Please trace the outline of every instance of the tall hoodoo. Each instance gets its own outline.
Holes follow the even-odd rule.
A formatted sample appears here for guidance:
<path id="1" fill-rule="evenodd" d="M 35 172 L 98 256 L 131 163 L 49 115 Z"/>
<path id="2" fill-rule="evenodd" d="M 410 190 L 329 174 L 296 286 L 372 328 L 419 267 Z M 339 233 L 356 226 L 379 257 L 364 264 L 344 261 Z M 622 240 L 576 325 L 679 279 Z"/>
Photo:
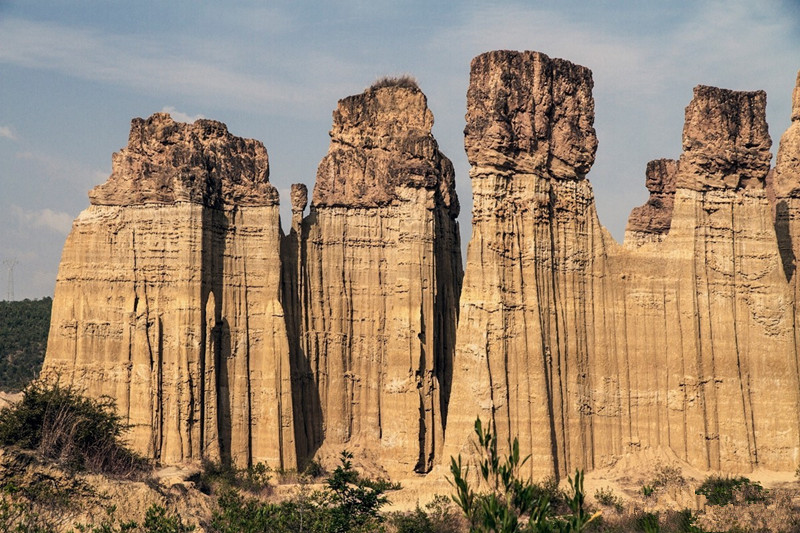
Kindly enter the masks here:
<path id="1" fill-rule="evenodd" d="M 792 323 L 791 294 L 782 271 L 764 183 L 769 167 L 771 142 L 765 118 L 766 97 L 762 91 L 744 92 L 698 86 L 687 109 L 683 137 L 684 152 L 679 159 L 672 217 L 668 236 L 660 242 L 617 256 L 614 270 L 621 274 L 617 305 L 625 316 L 623 338 L 630 372 L 627 388 L 631 433 L 623 438 L 637 445 L 656 445 L 670 448 L 677 456 L 700 468 L 745 472 L 759 465 L 775 469 L 792 468 L 798 452 L 798 383 Z"/>
<path id="2" fill-rule="evenodd" d="M 596 147 L 592 125 L 591 76 L 589 70 L 533 52 L 493 52 L 477 57 L 472 64 L 465 141 L 470 160 L 474 197 L 474 218 L 462 296 L 445 456 L 469 452 L 470 431 L 476 415 L 493 425 L 502 442 L 519 435 L 521 449 L 532 453 L 530 468 L 535 475 L 563 475 L 577 467 L 591 468 L 643 447 L 663 447 L 699 468 L 747 471 L 759 465 L 777 469 L 794 468 L 800 448 L 797 408 L 800 390 L 792 322 L 792 296 L 781 267 L 764 184 L 770 161 L 764 92 L 742 92 L 699 86 L 687 110 L 683 141 L 684 151 L 679 162 L 658 161 L 648 167 L 648 184 L 655 200 L 633 212 L 629 229 L 637 241 L 621 249 L 598 223 L 590 186 L 585 179 Z"/>
<path id="3" fill-rule="evenodd" d="M 584 177 L 593 163 L 597 144 L 593 123 L 592 73 L 586 68 L 536 52 L 495 51 L 473 59 L 468 94 L 465 145 L 470 161 L 474 200 L 472 238 L 469 244 L 459 323 L 445 457 L 467 451 L 476 414 L 494 426 L 501 442 L 518 435 L 521 448 L 531 452 L 530 468 L 541 474 L 563 474 L 570 465 L 586 464 L 591 450 L 589 439 L 589 359 L 594 350 L 604 349 L 604 332 L 593 330 L 595 312 L 604 316 L 601 280 L 605 269 L 604 251 L 607 235 L 597 221 L 591 187 Z"/>
<path id="4" fill-rule="evenodd" d="M 321 409 L 321 424 L 308 430 L 310 452 L 323 443 L 322 458 L 346 447 L 392 472 L 425 472 L 431 467 L 435 452 L 441 447 L 449 390 L 457 308 L 462 275 L 457 221 L 458 207 L 452 164 L 440 151 L 431 133 L 433 118 L 423 93 L 413 84 L 405 82 L 372 88 L 340 101 L 333 115 L 330 150 L 320 163 L 310 213 L 303 223 L 304 260 L 300 292 L 305 317 L 300 346 L 313 373 Z"/>
<path id="5" fill-rule="evenodd" d="M 261 142 L 235 137 L 218 121 L 179 124 L 163 113 L 133 121 L 128 146 L 113 156 L 112 176 L 90 192 L 91 206 L 76 219 L 64 249 L 57 282 L 44 374 L 114 400 L 132 427 L 131 444 L 164 464 L 206 458 L 246 466 L 256 462 L 292 469 L 313 457 L 332 463 L 343 448 L 355 452 L 358 461 L 397 479 L 424 472 L 460 453 L 470 453 L 475 416 L 492 426 L 501 444 L 517 436 L 531 474 L 563 476 L 576 468 L 595 468 L 642 448 L 658 448 L 701 469 L 744 472 L 757 467 L 794 471 L 800 457 L 799 277 L 795 268 L 800 249 L 800 73 L 793 97 L 792 124 L 783 136 L 767 190 L 771 143 L 765 118 L 766 94 L 698 86 L 686 111 L 681 159 L 651 161 L 647 167 L 648 203 L 631 211 L 624 247 L 617 245 L 598 221 L 588 175 L 597 149 L 590 70 L 537 52 L 494 51 L 472 61 L 464 134 L 474 195 L 473 232 L 462 274 L 453 168 L 432 137 L 433 117 L 423 93 L 408 79 L 388 80 L 340 101 L 333 115 L 330 150 L 320 163 L 308 215 L 306 186 L 291 186 L 292 228 L 283 235 L 266 151 Z"/>
<path id="6" fill-rule="evenodd" d="M 114 156 L 110 180 L 90 191 L 91 206 L 76 219 L 64 249 L 56 287 L 44 375 L 55 375 L 95 396 L 108 395 L 115 399 L 122 415 L 132 424 L 131 442 L 140 451 L 165 463 L 202 458 L 229 460 L 240 466 L 260 461 L 287 468 L 296 466 L 287 335 L 280 301 L 278 193 L 268 181 L 268 154 L 260 142 L 232 136 L 223 123 L 203 119 L 191 124 L 177 123 L 161 112 L 147 119 L 133 119 L 128 146 Z"/>

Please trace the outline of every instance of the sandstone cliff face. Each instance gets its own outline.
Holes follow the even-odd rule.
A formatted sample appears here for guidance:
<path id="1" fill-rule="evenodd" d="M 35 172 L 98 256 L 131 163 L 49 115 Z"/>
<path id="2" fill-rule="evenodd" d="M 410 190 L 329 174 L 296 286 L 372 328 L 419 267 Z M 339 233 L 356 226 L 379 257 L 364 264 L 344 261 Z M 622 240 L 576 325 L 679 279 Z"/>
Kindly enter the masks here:
<path id="1" fill-rule="evenodd" d="M 739 92 L 699 86 L 687 110 L 671 226 L 662 242 L 642 246 L 630 254 L 618 255 L 615 269 L 622 281 L 618 300 L 624 321 L 616 329 L 624 334 L 629 381 L 622 384 L 627 394 L 632 431 L 629 441 L 637 446 L 648 444 L 668 447 L 681 458 L 703 469 L 747 471 L 758 465 L 775 469 L 791 468 L 797 460 L 799 438 L 797 417 L 798 387 L 795 346 L 792 330 L 792 297 L 782 271 L 764 183 L 769 167 L 771 143 L 765 120 L 765 96 L 763 92 Z"/>
<path id="2" fill-rule="evenodd" d="M 466 140 L 474 192 L 473 238 L 469 246 L 455 359 L 452 405 L 449 416 L 444 456 L 469 452 L 470 431 L 476 414 L 493 425 L 502 441 L 519 435 L 521 449 L 532 453 L 530 468 L 535 475 L 563 475 L 577 467 L 592 468 L 641 447 L 662 447 L 699 468 L 747 471 L 758 465 L 778 469 L 794 468 L 800 449 L 797 410 L 800 389 L 793 331 L 792 296 L 782 270 L 764 182 L 769 166 L 771 143 L 764 118 L 765 93 L 745 93 L 700 86 L 687 110 L 680 163 L 658 162 L 648 168 L 649 188 L 662 203 L 634 210 L 628 232 L 634 242 L 622 249 L 598 225 L 590 185 L 584 180 L 594 149 L 590 71 L 537 53 L 492 52 L 474 59 L 468 96 Z M 562 115 L 548 106 L 571 110 L 571 127 L 558 127 Z M 664 196 L 675 194 L 672 213 L 665 209 Z M 542 132 L 529 139 L 523 132 Z"/>
<path id="3" fill-rule="evenodd" d="M 776 198 L 776 226 L 785 274 L 792 283 L 795 293 L 795 303 L 800 302 L 800 286 L 798 286 L 798 278 L 795 274 L 798 255 L 800 251 L 800 71 L 793 94 L 792 119 L 790 126 L 781 138 L 772 180 Z"/>
<path id="4" fill-rule="evenodd" d="M 785 134 L 767 188 L 771 143 L 765 119 L 765 94 L 698 86 L 686 111 L 681 160 L 656 160 L 647 165 L 648 203 L 632 211 L 623 248 L 599 225 L 588 175 L 597 148 L 590 70 L 537 52 L 495 51 L 472 60 L 465 138 L 474 196 L 473 234 L 462 274 L 453 168 L 430 133 L 434 121 L 422 91 L 408 84 L 374 87 L 340 101 L 334 113 L 329 152 L 320 164 L 308 214 L 306 186 L 291 186 L 292 222 L 287 235 L 280 230 L 277 193 L 268 180 L 268 157 L 262 143 L 232 136 L 223 124 L 206 120 L 180 125 L 164 114 L 134 120 L 128 146 L 114 156 L 112 177 L 89 193 L 93 204 L 76 219 L 60 264 L 44 374 L 114 400 L 133 425 L 132 444 L 165 464 L 201 458 L 293 468 L 313 457 L 332 462 L 343 447 L 354 452 L 360 462 L 396 478 L 422 473 L 460 453 L 470 453 L 475 416 L 492 425 L 502 444 L 517 436 L 531 474 L 564 476 L 575 468 L 602 467 L 627 453 L 649 447 L 662 449 L 701 469 L 743 473 L 756 467 L 793 471 L 800 460 L 799 278 L 795 266 L 800 249 L 800 75 L 793 99 L 792 124 Z"/>
<path id="5" fill-rule="evenodd" d="M 537 473 L 561 474 L 573 466 L 591 461 L 591 385 L 587 380 L 593 352 L 606 350 L 605 329 L 593 327 L 604 318 L 605 251 L 611 239 L 597 221 L 591 187 L 584 177 L 593 163 L 597 142 L 593 127 L 594 113 L 591 72 L 585 68 L 535 52 L 491 52 L 474 58 L 471 70 L 465 143 L 470 160 L 474 199 L 472 239 L 469 244 L 458 331 L 453 384 L 444 457 L 467 451 L 476 414 L 493 425 L 502 443 L 518 435 L 521 448 L 532 455 L 529 465 Z"/>
<path id="6" fill-rule="evenodd" d="M 310 214 L 303 220 L 299 294 L 303 315 L 297 361 L 313 375 L 310 401 L 303 406 L 320 409 L 321 421 L 315 413 L 303 412 L 307 422 L 302 434 L 309 453 L 321 446 L 320 457 L 329 457 L 345 447 L 389 472 L 424 472 L 430 469 L 436 452 L 441 448 L 448 399 L 455 328 L 462 272 L 457 221 L 458 207 L 451 162 L 439 151 L 431 132 L 433 118 L 422 92 L 414 87 L 389 86 L 368 89 L 364 93 L 341 100 L 334 114 L 330 150 L 319 165 Z"/>
<path id="7" fill-rule="evenodd" d="M 626 229 L 624 243 L 626 247 L 636 247 L 647 242 L 660 241 L 668 234 L 670 228 L 676 187 L 676 180 L 678 168 L 677 161 L 669 159 L 661 159 L 648 162 L 646 172 L 646 186 L 651 195 L 645 205 L 633 209 L 630 215 Z"/>
<path id="8" fill-rule="evenodd" d="M 167 114 L 156 114 L 146 120 L 134 119 L 128 146 L 113 157 L 113 172 L 108 182 L 89 193 L 93 204 L 76 219 L 65 246 L 58 275 L 44 375 L 57 376 L 95 396 L 110 395 L 133 426 L 131 440 L 134 448 L 165 463 L 202 458 L 230 460 L 240 466 L 260 461 L 289 468 L 296 466 L 287 336 L 280 299 L 278 194 L 268 181 L 268 158 L 262 143 L 231 136 L 223 124 L 203 119 L 190 125 L 174 122 Z"/>

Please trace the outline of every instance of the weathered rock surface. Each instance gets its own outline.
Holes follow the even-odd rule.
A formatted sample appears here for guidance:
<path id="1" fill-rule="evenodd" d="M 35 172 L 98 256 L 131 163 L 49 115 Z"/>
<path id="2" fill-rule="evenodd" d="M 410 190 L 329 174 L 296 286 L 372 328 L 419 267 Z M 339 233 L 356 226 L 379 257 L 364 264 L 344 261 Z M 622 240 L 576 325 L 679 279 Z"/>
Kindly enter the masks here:
<path id="1" fill-rule="evenodd" d="M 799 386 L 792 318 L 792 296 L 780 265 L 776 234 L 771 223 L 771 208 L 764 186 L 770 160 L 764 92 L 739 92 L 699 86 L 687 110 L 670 233 L 661 243 L 646 245 L 616 258 L 615 273 L 621 281 L 616 307 L 622 311 L 617 329 L 624 344 L 616 349 L 627 356 L 625 380 L 621 384 L 626 396 L 632 431 L 624 440 L 635 446 L 654 445 L 667 446 L 682 459 L 704 470 L 747 471 L 758 466 L 773 469 L 791 469 L 797 460 L 800 440 L 797 412 Z"/>
<path id="2" fill-rule="evenodd" d="M 647 166 L 648 203 L 632 211 L 623 248 L 599 224 L 588 174 L 597 148 L 590 70 L 537 52 L 494 51 L 472 61 L 465 134 L 474 197 L 473 234 L 462 273 L 453 168 L 431 135 L 433 117 L 423 93 L 412 84 L 382 84 L 340 101 L 333 115 L 330 150 L 320 163 L 307 217 L 308 190 L 301 184 L 291 186 L 292 227 L 281 233 L 276 192 L 268 180 L 268 157 L 260 142 L 233 137 L 222 123 L 204 120 L 180 125 L 164 114 L 134 120 L 128 146 L 114 156 L 112 177 L 89 194 L 93 204 L 76 219 L 60 265 L 44 374 L 114 399 L 133 425 L 132 444 L 164 463 L 205 458 L 292 468 L 313 457 L 332 462 L 343 448 L 354 452 L 358 463 L 397 478 L 424 472 L 460 453 L 470 454 L 475 416 L 492 425 L 502 444 L 517 436 L 531 474 L 564 476 L 575 468 L 605 467 L 631 451 L 652 447 L 702 470 L 747 471 L 757 468 L 794 471 L 800 461 L 800 379 L 798 318 L 800 283 L 795 266 L 800 249 L 800 75 L 793 99 L 792 124 L 781 140 L 776 167 L 771 170 L 765 94 L 698 86 L 686 111 L 681 160 L 656 160 Z"/>
<path id="3" fill-rule="evenodd" d="M 537 473 L 563 474 L 571 466 L 592 463 L 592 389 L 588 377 L 595 353 L 613 351 L 613 329 L 594 327 L 605 319 L 614 322 L 604 311 L 611 295 L 603 283 L 607 278 L 605 252 L 614 242 L 598 223 L 590 184 L 583 178 L 593 163 L 596 146 L 591 72 L 585 68 L 535 52 L 489 52 L 472 60 L 465 139 L 473 188 L 473 234 L 468 250 L 455 355 L 453 383 L 444 457 L 468 452 L 476 414 L 493 425 L 502 443 L 517 435 L 521 450 L 531 454 L 530 467 Z"/>
<path id="4" fill-rule="evenodd" d="M 232 137 L 222 123 L 204 120 L 189 124 L 175 123 L 167 114 L 156 114 L 146 120 L 134 119 L 128 147 L 114 156 L 112 177 L 90 193 L 93 204 L 76 219 L 64 249 L 58 276 L 44 373 L 76 386 L 94 396 L 107 395 L 115 399 L 122 415 L 132 424 L 131 443 L 136 449 L 167 464 L 198 458 L 223 459 L 242 465 L 260 461 L 287 468 L 296 466 L 287 332 L 280 300 L 279 216 L 276 190 L 268 183 L 268 154 L 260 142 Z"/>
<path id="5" fill-rule="evenodd" d="M 365 93 L 342 99 L 333 115 L 330 149 L 319 166 L 310 214 L 303 220 L 299 295 L 303 313 L 298 365 L 313 376 L 313 395 L 303 408 L 320 409 L 321 421 L 314 412 L 304 412 L 306 449 L 327 458 L 345 447 L 392 473 L 426 472 L 441 447 L 448 400 L 462 270 L 457 221 L 458 208 L 452 164 L 439 150 L 431 131 L 434 120 L 423 93 L 416 87 L 392 86 L 366 89 Z"/>
<path id="6" fill-rule="evenodd" d="M 676 187 L 676 180 L 678 168 L 677 161 L 669 159 L 661 159 L 648 162 L 646 170 L 646 186 L 651 195 L 644 205 L 633 209 L 629 217 L 626 229 L 624 243 L 626 247 L 636 247 L 647 242 L 660 241 L 668 234 L 670 228 Z"/>
<path id="7" fill-rule="evenodd" d="M 648 169 L 660 196 L 675 176 L 674 208 L 670 216 L 646 206 L 634 212 L 630 229 L 649 235 L 623 250 L 599 226 L 589 183 L 584 180 L 594 149 L 590 71 L 537 53 L 492 52 L 474 59 L 469 92 L 466 137 L 474 194 L 473 237 L 468 251 L 444 456 L 467 452 L 475 415 L 493 424 L 502 442 L 518 435 L 522 451 L 532 453 L 530 468 L 535 475 L 564 475 L 576 467 L 593 468 L 641 447 L 664 447 L 698 468 L 746 471 L 758 466 L 776 469 L 794 468 L 800 448 L 797 408 L 800 401 L 791 293 L 782 270 L 764 183 L 770 160 L 764 92 L 738 92 L 700 86 L 687 110 L 681 159 L 675 173 L 669 167 Z M 538 147 L 569 146 L 554 168 Z M 571 128 L 557 128 L 560 114 L 547 105 L 572 110 Z M 525 136 L 487 134 L 491 132 L 550 132 L 533 143 Z M 499 83 L 518 89 L 515 99 L 491 88 Z M 537 125 L 540 116 L 555 123 L 552 127 Z M 512 78 L 542 80 L 547 83 L 514 82 Z M 514 124 L 536 124 L 527 130 Z"/>
<path id="8" fill-rule="evenodd" d="M 793 285 L 795 297 L 795 306 L 800 305 L 800 288 L 796 271 L 798 254 L 800 254 L 800 71 L 793 94 L 792 118 L 790 126 L 781 138 L 775 166 L 772 173 L 772 184 L 775 196 L 775 222 L 785 274 Z"/>

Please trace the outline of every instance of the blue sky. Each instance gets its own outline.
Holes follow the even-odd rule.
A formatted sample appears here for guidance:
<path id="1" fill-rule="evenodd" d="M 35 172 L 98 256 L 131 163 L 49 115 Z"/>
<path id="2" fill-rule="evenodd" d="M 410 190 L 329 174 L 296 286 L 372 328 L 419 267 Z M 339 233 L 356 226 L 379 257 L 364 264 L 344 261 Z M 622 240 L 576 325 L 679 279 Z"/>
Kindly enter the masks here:
<path id="1" fill-rule="evenodd" d="M 282 205 L 287 205 L 289 184 L 302 181 L 312 188 L 318 163 L 327 150 L 332 113 L 338 99 L 360 92 L 379 76 L 408 73 L 416 77 L 436 118 L 434 133 L 442 149 L 455 163 L 461 212 L 462 239 L 469 239 L 471 196 L 462 136 L 470 58 L 492 49 L 536 50 L 587 66 L 594 72 L 598 151 L 590 179 L 594 187 L 601 221 L 621 241 L 629 209 L 647 200 L 643 173 L 648 159 L 679 156 L 684 110 L 697 83 L 742 90 L 766 89 L 768 96 L 768 119 L 775 149 L 790 119 L 791 92 L 800 63 L 800 1 L 636 1 L 568 0 L 559 2 L 399 1 L 282 2 L 114 1 L 0 1 L 0 228 L 0 260 L 16 257 L 15 298 L 51 296 L 63 243 L 73 218 L 88 205 L 87 191 L 110 175 L 111 154 L 126 145 L 130 119 L 166 109 L 181 121 L 201 116 L 225 122 L 233 134 L 263 140 L 270 155 L 271 180 L 282 193 Z M 2 270 L 0 300 L 6 297 L 6 271 Z"/>

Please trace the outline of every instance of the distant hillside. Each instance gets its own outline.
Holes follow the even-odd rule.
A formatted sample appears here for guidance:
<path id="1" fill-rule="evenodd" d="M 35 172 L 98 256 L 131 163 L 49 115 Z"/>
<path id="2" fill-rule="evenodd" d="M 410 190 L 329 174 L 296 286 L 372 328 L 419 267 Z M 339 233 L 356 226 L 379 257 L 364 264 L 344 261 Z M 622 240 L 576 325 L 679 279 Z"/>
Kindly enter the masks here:
<path id="1" fill-rule="evenodd" d="M 19 390 L 40 372 L 46 349 L 52 303 L 52 299 L 47 297 L 39 300 L 0 301 L 0 390 L 7 391 Z"/>

